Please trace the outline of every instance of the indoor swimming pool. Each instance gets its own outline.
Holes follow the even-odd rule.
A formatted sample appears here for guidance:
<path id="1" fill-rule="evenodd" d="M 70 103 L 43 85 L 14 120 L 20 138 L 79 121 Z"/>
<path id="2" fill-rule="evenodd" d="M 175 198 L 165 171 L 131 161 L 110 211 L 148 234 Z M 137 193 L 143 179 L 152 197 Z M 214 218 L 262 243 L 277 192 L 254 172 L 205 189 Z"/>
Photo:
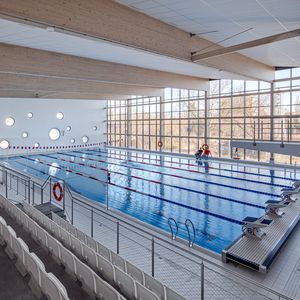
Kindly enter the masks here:
<path id="1" fill-rule="evenodd" d="M 217 253 L 221 253 L 223 249 L 230 245 L 242 232 L 242 221 L 246 216 L 259 217 L 265 213 L 265 202 L 270 199 L 280 199 L 280 189 L 291 186 L 291 180 L 298 176 L 293 172 L 269 169 L 256 165 L 247 165 L 209 160 L 197 165 L 194 159 L 165 156 L 154 154 L 107 149 L 90 149 L 12 157 L 5 160 L 9 165 L 41 179 L 45 179 L 50 175 L 66 181 L 72 190 L 86 197 L 99 202 L 110 207 L 156 227 L 170 233 L 169 218 L 175 219 L 179 227 L 178 236 L 187 240 L 188 234 L 185 223 L 188 218 L 195 227 L 195 244 Z"/>

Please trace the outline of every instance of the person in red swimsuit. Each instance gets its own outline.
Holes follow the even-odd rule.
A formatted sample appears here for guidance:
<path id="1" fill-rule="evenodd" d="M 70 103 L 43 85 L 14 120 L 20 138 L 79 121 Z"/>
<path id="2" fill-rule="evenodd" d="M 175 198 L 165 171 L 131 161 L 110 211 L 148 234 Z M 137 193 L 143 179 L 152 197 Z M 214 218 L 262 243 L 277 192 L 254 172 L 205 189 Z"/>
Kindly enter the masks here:
<path id="1" fill-rule="evenodd" d="M 202 156 L 206 158 L 208 158 L 209 154 L 212 158 L 211 150 L 210 152 L 209 145 L 207 144 L 203 144 L 202 146 L 203 152 Z"/>

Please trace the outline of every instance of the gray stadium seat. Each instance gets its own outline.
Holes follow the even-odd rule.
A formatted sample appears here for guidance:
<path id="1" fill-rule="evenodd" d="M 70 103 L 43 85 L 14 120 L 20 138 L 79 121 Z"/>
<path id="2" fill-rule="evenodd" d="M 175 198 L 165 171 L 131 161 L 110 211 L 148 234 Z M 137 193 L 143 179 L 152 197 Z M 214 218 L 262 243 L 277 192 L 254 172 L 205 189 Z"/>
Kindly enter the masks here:
<path id="1" fill-rule="evenodd" d="M 93 270 L 88 266 L 77 258 L 75 258 L 75 261 L 77 273 L 77 277 L 78 279 L 82 284 L 85 290 L 87 290 L 90 295 L 94 296 L 95 292 L 96 294 L 95 283 L 95 276 L 97 276 Z"/>
<path id="2" fill-rule="evenodd" d="M 65 229 L 61 228 L 59 228 L 59 234 L 55 233 L 55 237 L 59 239 L 60 239 L 61 242 L 67 247 L 73 248 L 72 247 L 71 242 L 71 238 L 70 238 L 71 236 Z"/>
<path id="3" fill-rule="evenodd" d="M 86 243 L 86 234 L 81 231 L 77 229 L 76 230 L 76 237 L 81 241 L 85 243 Z"/>
<path id="4" fill-rule="evenodd" d="M 42 227 L 38 226 L 37 227 L 37 239 L 43 247 L 48 248 L 48 242 L 47 233 Z"/>
<path id="5" fill-rule="evenodd" d="M 59 261 L 61 259 L 61 255 L 60 252 L 61 246 L 62 246 L 60 242 L 55 239 L 52 235 L 48 234 L 47 237 L 48 245 L 48 249 L 50 253 L 51 253 L 54 258 L 56 257 Z"/>
<path id="6" fill-rule="evenodd" d="M 37 235 L 37 224 L 34 220 L 30 219 L 28 221 L 28 225 L 27 229 L 32 237 L 38 236 Z"/>
<path id="7" fill-rule="evenodd" d="M 136 299 L 136 288 L 134 279 L 129 275 L 122 270 L 117 267 L 115 267 L 115 283 L 121 293 L 130 299 Z"/>
<path id="8" fill-rule="evenodd" d="M 144 273 L 138 268 L 129 262 L 127 260 L 126 264 L 127 269 L 127 273 L 137 281 L 142 284 L 144 284 Z"/>
<path id="9" fill-rule="evenodd" d="M 61 226 L 63 227 L 72 234 L 76 236 L 77 236 L 77 231 L 76 227 L 71 224 L 68 222 L 64 220 L 60 217 L 59 216 L 57 217 L 61 219 L 60 222 Z"/>
<path id="10" fill-rule="evenodd" d="M 12 248 L 12 239 L 15 238 L 16 238 L 16 234 L 12 227 L 4 225 L 2 227 L 2 232 L 3 238 L 7 245 L 11 250 Z"/>
<path id="11" fill-rule="evenodd" d="M 154 293 L 159 296 L 160 299 L 164 300 L 165 298 L 164 285 L 160 282 L 151 276 L 145 273 L 145 284 L 146 288 L 147 288 Z"/>
<path id="12" fill-rule="evenodd" d="M 17 258 L 21 263 L 25 265 L 24 255 L 24 251 L 25 249 L 28 253 L 29 251 L 29 249 L 26 243 L 20 238 L 15 238 L 17 239 L 13 239 L 12 243 L 13 249 L 13 251 Z"/>
<path id="13" fill-rule="evenodd" d="M 111 255 L 110 250 L 103 245 L 97 242 L 97 253 L 98 253 L 104 257 L 108 260 L 111 261 Z"/>
<path id="14" fill-rule="evenodd" d="M 97 252 L 97 243 L 93 238 L 88 236 L 86 240 L 87 243 L 86 244 L 96 252 Z"/>
<path id="15" fill-rule="evenodd" d="M 74 253 L 80 258 L 83 258 L 83 250 L 82 245 L 83 243 L 78 239 L 74 236 L 72 234 L 68 233 L 71 243 L 71 248 Z"/>
<path id="16" fill-rule="evenodd" d="M 42 272 L 42 290 L 49 300 L 65 300 L 69 299 L 67 292 L 64 286 L 57 278 L 54 274 L 50 273 Z"/>
<path id="17" fill-rule="evenodd" d="M 137 282 L 136 281 L 137 296 L 137 300 L 160 300 L 160 298 L 159 297 L 144 286 Z"/>
<path id="18" fill-rule="evenodd" d="M 122 270 L 126 272 L 126 261 L 120 256 L 112 251 L 110 251 L 111 253 L 111 262 L 115 265 L 117 266 Z"/>
<path id="19" fill-rule="evenodd" d="M 3 217 L 0 216 L 0 244 L 2 247 L 5 243 L 3 236 L 3 227 L 6 226 L 6 222 Z"/>
<path id="20" fill-rule="evenodd" d="M 75 277 L 77 276 L 75 260 L 75 256 L 70 251 L 66 249 L 63 245 L 59 244 L 60 248 L 60 252 L 61 260 L 62 264 L 64 265 L 66 270 L 71 276 Z"/>
<path id="21" fill-rule="evenodd" d="M 97 298 L 100 300 L 118 300 L 123 299 L 123 297 L 121 298 L 117 291 L 107 283 L 99 277 L 97 275 L 95 278 L 96 290 Z"/>
<path id="22" fill-rule="evenodd" d="M 165 291 L 166 297 L 164 297 L 168 300 L 186 300 L 186 299 L 178 294 L 174 291 L 170 289 L 167 287 L 165 287 Z"/>
<path id="23" fill-rule="evenodd" d="M 58 238 L 60 237 L 60 229 L 61 227 L 59 225 L 54 222 L 50 222 L 50 225 L 48 229 L 53 235 L 54 236 Z"/>
<path id="24" fill-rule="evenodd" d="M 25 256 L 24 251 L 30 252 L 29 251 L 29 249 L 26 243 L 20 238 L 15 238 L 17 239 L 13 239 L 12 243 L 13 247 L 13 252 L 17 259 L 16 263 L 15 264 L 17 268 L 22 276 L 25 276 L 27 273 L 25 266 Z"/>
<path id="25" fill-rule="evenodd" d="M 42 279 L 41 280 L 42 272 L 45 272 L 45 268 L 44 265 L 37 256 L 33 253 L 28 252 L 24 249 L 24 254 L 25 266 L 27 270 L 30 275 L 30 280 L 29 284 L 30 286 L 33 290 L 36 295 L 38 295 L 38 299 L 41 295 L 41 291 L 42 287 L 41 285 Z"/>
<path id="26" fill-rule="evenodd" d="M 97 254 L 93 249 L 88 246 L 84 244 L 82 244 L 83 250 L 83 257 L 84 259 L 93 269 L 98 270 L 98 265 Z"/>
<path id="27" fill-rule="evenodd" d="M 112 284 L 114 283 L 115 277 L 115 273 L 113 264 L 105 258 L 98 254 L 97 256 L 98 264 L 98 270 L 101 274 L 103 278 Z"/>

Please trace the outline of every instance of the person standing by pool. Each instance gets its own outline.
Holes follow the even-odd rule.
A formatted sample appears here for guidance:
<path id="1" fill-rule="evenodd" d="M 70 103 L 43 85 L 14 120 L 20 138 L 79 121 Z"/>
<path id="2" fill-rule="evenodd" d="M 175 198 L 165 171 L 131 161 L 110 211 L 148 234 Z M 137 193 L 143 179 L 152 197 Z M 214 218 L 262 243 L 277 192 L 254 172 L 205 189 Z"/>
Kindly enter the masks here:
<path id="1" fill-rule="evenodd" d="M 203 149 L 201 147 L 195 154 L 196 162 L 199 162 L 199 159 L 201 162 L 201 158 L 203 153 Z"/>
<path id="2" fill-rule="evenodd" d="M 207 158 L 210 156 L 212 157 L 211 150 L 210 152 L 209 145 L 207 144 L 203 144 L 202 146 L 203 152 L 202 157 Z"/>
<path id="3" fill-rule="evenodd" d="M 107 171 L 107 183 L 111 183 L 111 175 L 109 171 Z"/>

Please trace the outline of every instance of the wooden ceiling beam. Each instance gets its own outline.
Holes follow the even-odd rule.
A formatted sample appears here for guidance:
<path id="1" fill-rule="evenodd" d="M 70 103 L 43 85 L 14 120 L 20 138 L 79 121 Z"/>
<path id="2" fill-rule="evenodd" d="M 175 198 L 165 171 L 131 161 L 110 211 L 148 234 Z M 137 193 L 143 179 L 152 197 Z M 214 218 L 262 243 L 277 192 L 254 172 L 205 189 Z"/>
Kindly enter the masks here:
<path id="1" fill-rule="evenodd" d="M 215 57 L 246 49 L 254 47 L 262 46 L 263 45 L 280 41 L 287 39 L 298 37 L 300 34 L 300 29 L 290 31 L 281 33 L 266 37 L 235 45 L 203 53 L 196 54 L 192 55 L 192 61 L 195 62 L 201 60 Z"/>
<path id="2" fill-rule="evenodd" d="M 123 95 L 128 98 L 130 95 L 151 96 L 162 96 L 164 91 L 162 88 L 147 87 L 130 85 L 114 84 L 89 81 L 57 78 L 36 75 L 22 75 L 7 73 L 0 73 L 0 90 L 9 94 L 17 93 L 15 94 L 20 96 L 23 91 L 26 98 L 29 94 L 33 97 L 45 97 L 47 94 L 52 97 L 58 93 L 62 93 L 66 95 L 72 95 L 76 94 L 81 95 L 87 95 L 87 97 L 93 96 L 93 99 L 105 99 L 102 95 L 110 95 L 110 98 L 114 98 L 114 95 Z"/>
<path id="3" fill-rule="evenodd" d="M 191 52 L 212 45 L 218 45 L 197 36 L 191 37 L 190 33 L 120 4 L 115 1 L 107 0 L 31 0 L 1 0 L 0 13 L 2 17 L 39 26 L 50 26 L 66 33 L 104 40 L 149 52 L 180 59 L 180 60 L 191 61 Z M 274 79 L 274 68 L 235 52 L 232 58 L 216 62 L 208 60 L 200 63 L 203 65 L 212 67 L 245 76 L 269 81 Z M 241 63 L 246 67 L 240 68 Z"/>
<path id="4" fill-rule="evenodd" d="M 199 78 L 171 73 L 152 70 L 114 63 L 96 60 L 35 49 L 11 45 L 0 43 L 0 73 L 10 74 L 31 75 L 50 78 L 88 81 L 92 82 L 128 85 L 159 88 L 170 87 L 205 90 L 208 88 L 208 80 Z"/>

